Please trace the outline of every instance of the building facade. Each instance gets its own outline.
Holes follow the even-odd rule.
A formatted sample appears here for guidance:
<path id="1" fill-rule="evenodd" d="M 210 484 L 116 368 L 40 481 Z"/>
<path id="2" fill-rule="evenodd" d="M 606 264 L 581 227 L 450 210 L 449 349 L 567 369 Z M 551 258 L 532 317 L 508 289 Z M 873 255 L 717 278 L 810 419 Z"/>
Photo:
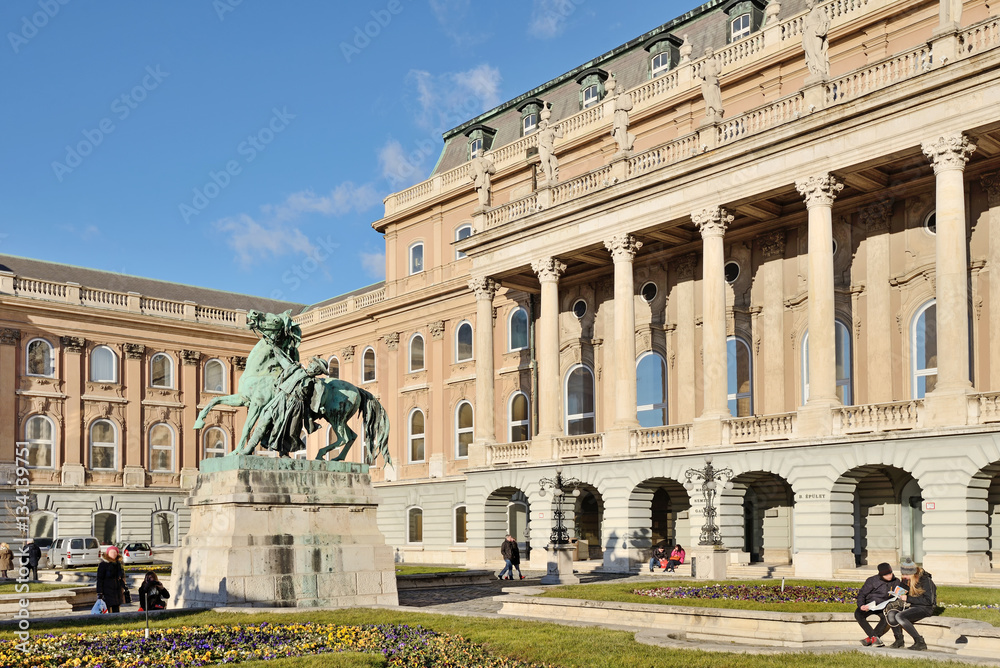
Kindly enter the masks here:
<path id="1" fill-rule="evenodd" d="M 799 576 L 830 577 L 869 564 L 911 556 L 946 583 L 996 579 L 1000 477 L 1000 179 L 1000 17 L 981 0 L 840 0 L 812 3 L 747 1 L 708 3 L 446 133 L 442 156 L 428 180 L 386 198 L 384 217 L 373 225 L 386 238 L 385 284 L 296 311 L 303 333 L 302 355 L 329 358 L 332 372 L 373 392 L 392 415 L 394 466 L 372 470 L 382 496 L 379 523 L 400 561 L 480 565 L 498 562 L 500 541 L 508 531 L 536 548 L 548 543 L 556 504 L 538 485 L 558 469 L 582 481 L 582 493 L 566 502 L 574 533 L 606 570 L 628 571 L 660 540 L 696 547 L 701 535 L 703 500 L 685 487 L 689 472 L 706 464 L 732 469 L 731 484 L 718 493 L 718 518 L 732 574 L 779 568 Z M 149 354 L 169 352 L 165 340 L 141 334 L 145 316 L 91 302 L 68 286 L 63 306 L 15 272 L 0 289 L 0 318 L 7 329 L 0 352 L 4 441 L 30 440 L 27 419 L 49 414 L 63 446 L 31 477 L 57 494 L 151 494 L 154 457 L 150 419 L 171 424 L 179 443 L 168 493 L 181 496 L 186 473 L 202 455 L 191 427 L 208 361 L 246 354 L 253 340 L 235 320 L 192 333 L 206 309 L 148 315 L 151 331 L 173 317 L 179 351 L 198 351 L 179 396 L 146 397 L 155 386 L 133 374 L 116 402 L 67 389 L 36 386 L 30 343 L 51 331 L 82 339 L 81 352 L 109 340 L 108 334 L 80 335 L 97 311 L 121 324 L 120 345 L 141 339 Z M 119 412 L 128 443 L 113 472 L 99 473 L 84 460 L 86 418 L 64 428 L 58 419 L 106 405 Z M 58 383 L 81 388 L 87 364 L 61 361 Z M 145 489 L 130 489 L 127 465 L 144 467 Z M 324 430 L 309 437 L 309 453 L 328 437 Z M 75 359 L 70 345 L 60 343 L 54 357 Z M 545 553 L 535 549 L 530 565 L 544 568 Z M 240 426 L 234 413 L 227 444 Z"/>

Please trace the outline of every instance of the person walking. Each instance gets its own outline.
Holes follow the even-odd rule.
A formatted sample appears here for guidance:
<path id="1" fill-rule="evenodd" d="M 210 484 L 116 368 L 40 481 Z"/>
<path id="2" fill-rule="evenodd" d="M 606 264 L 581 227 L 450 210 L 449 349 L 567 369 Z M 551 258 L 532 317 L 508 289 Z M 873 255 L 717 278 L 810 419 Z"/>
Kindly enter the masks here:
<path id="1" fill-rule="evenodd" d="M 668 557 L 666 546 L 661 543 L 654 549 L 649 562 L 649 571 L 653 572 L 656 567 L 660 566 Z"/>
<path id="2" fill-rule="evenodd" d="M 118 548 L 111 545 L 102 556 L 97 572 L 96 589 L 98 595 L 105 603 L 109 612 L 119 613 L 123 596 L 124 568 L 118 560 L 119 554 Z"/>
<path id="3" fill-rule="evenodd" d="M 895 611 L 895 620 L 912 638 L 915 642 L 908 649 L 919 651 L 928 650 L 924 639 L 915 629 L 914 622 L 924 619 L 932 615 L 936 602 L 936 586 L 932 579 L 931 574 L 927 572 L 908 558 L 900 564 L 900 570 L 902 577 L 902 585 L 907 588 L 908 592 L 900 597 L 907 607 L 902 610 Z"/>
<path id="4" fill-rule="evenodd" d="M 683 564 L 686 554 L 684 550 L 680 544 L 676 544 L 675 548 L 672 551 L 663 572 L 676 572 L 676 567 Z"/>
<path id="5" fill-rule="evenodd" d="M 160 610 L 165 609 L 165 600 L 169 598 L 169 593 L 159 580 L 154 571 L 147 571 L 143 582 L 139 589 L 138 597 L 140 610 Z"/>
<path id="6" fill-rule="evenodd" d="M 41 557 L 41 551 L 39 547 L 34 541 L 33 539 L 27 539 L 27 551 L 26 555 L 28 568 L 33 581 L 38 581 L 38 567 Z M 24 565 L 24 557 L 22 557 L 21 565 Z"/>
<path id="7" fill-rule="evenodd" d="M 0 573 L 4 579 L 8 579 L 8 572 L 13 569 L 13 553 L 8 543 L 4 542 L 0 544 Z"/>
<path id="8" fill-rule="evenodd" d="M 892 591 L 895 587 L 900 586 L 900 580 L 894 575 L 891 565 L 883 562 L 877 566 L 878 573 L 868 578 L 860 589 L 857 596 L 857 608 L 854 613 L 856 620 L 866 634 L 865 638 L 860 643 L 865 646 L 885 647 L 880 637 L 891 627 L 886 618 L 884 606 L 875 608 L 878 604 L 883 604 L 892 598 Z M 901 629 L 897 626 L 892 628 L 896 640 L 891 647 L 900 648 L 904 646 L 903 634 Z M 878 622 L 874 630 L 868 620 L 871 615 L 878 615 Z"/>
<path id="9" fill-rule="evenodd" d="M 517 543 L 511 535 L 507 534 L 501 548 L 501 554 L 505 561 L 505 567 L 499 574 L 498 579 L 513 579 L 513 571 L 516 567 L 520 580 L 524 579 L 519 566 L 520 561 L 519 550 Z"/>

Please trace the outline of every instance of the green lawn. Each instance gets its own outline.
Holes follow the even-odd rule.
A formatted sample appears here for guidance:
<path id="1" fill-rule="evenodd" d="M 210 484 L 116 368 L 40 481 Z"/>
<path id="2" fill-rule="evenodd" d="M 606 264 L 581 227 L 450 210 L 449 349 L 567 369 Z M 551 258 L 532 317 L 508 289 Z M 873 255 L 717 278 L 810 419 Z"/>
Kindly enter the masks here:
<path id="1" fill-rule="evenodd" d="M 395 571 L 397 575 L 433 574 L 440 573 L 449 573 L 464 572 L 468 570 L 460 567 L 443 567 L 414 565 L 395 565 Z"/>
<path id="2" fill-rule="evenodd" d="M 382 657 L 368 654 L 344 652 L 346 653 L 339 653 L 268 660 L 270 661 L 256 661 L 237 664 L 240 668 L 290 668 L 382 668 L 388 665 L 387 661 Z"/>
<path id="3" fill-rule="evenodd" d="M 569 585 L 551 589 L 539 596 L 547 597 L 666 605 L 789 612 L 854 612 L 855 603 L 766 603 L 712 599 L 672 598 L 659 598 L 631 593 L 637 589 L 651 589 L 664 586 L 707 586 L 715 584 L 730 585 L 742 584 L 749 585 L 776 584 L 759 580 L 710 582 L 674 581 L 651 583 L 609 583 L 603 584 Z M 984 621 L 1000 627 L 1000 610 L 988 610 L 948 606 L 996 604 L 1000 601 L 1000 590 L 984 588 L 951 586 L 938 586 L 938 605 L 945 607 L 943 615 Z M 788 580 L 785 585 L 860 587 L 860 584 L 825 581 Z"/>
<path id="4" fill-rule="evenodd" d="M 28 584 L 29 589 L 27 593 L 37 593 L 69 588 L 80 586 L 71 584 L 58 584 L 33 582 Z M 25 593 L 20 591 L 15 591 L 16 583 L 13 582 L 0 585 L 0 594 L 4 594 Z"/>
<path id="5" fill-rule="evenodd" d="M 371 609 L 352 609 L 284 614 L 246 614 L 206 612 L 151 619 L 151 626 L 162 628 L 210 624 L 248 624 L 268 621 L 278 623 L 292 621 L 340 624 L 418 624 L 436 631 L 462 636 L 476 643 L 484 644 L 494 654 L 566 668 L 648 668 L 652 666 L 681 665 L 687 668 L 714 668 L 718 666 L 738 666 L 746 668 L 781 668 L 792 665 L 807 668 L 855 668 L 863 660 L 866 666 L 882 668 L 928 668 L 947 664 L 925 658 L 889 659 L 876 656 L 860 656 L 854 652 L 829 655 L 796 654 L 792 655 L 756 656 L 740 652 L 724 655 L 694 650 L 665 649 L 640 644 L 635 641 L 632 633 L 591 627 L 574 627 L 542 622 L 487 618 L 447 616 Z M 348 655 L 326 655 L 267 662 L 268 668 L 335 668 L 361 666 L 382 666 L 380 657 L 360 657 Z M 64 633 L 115 631 L 124 628 L 142 628 L 142 620 L 119 625 L 113 617 L 103 616 L 99 618 L 83 618 L 74 626 L 32 623 L 32 631 Z M 263 662 L 240 665 L 263 668 Z M 4 630 L 0 637 L 11 638 L 11 631 Z"/>

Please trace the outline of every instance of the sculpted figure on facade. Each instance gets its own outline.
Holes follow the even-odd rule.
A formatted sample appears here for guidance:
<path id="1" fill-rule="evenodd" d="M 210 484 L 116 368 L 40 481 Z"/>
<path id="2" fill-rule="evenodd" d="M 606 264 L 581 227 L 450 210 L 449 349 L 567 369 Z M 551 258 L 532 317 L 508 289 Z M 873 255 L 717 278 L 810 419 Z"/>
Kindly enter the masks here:
<path id="1" fill-rule="evenodd" d="M 481 149 L 472 159 L 470 163 L 469 174 L 469 178 L 474 182 L 474 186 L 477 192 L 479 201 L 479 209 L 486 209 L 490 207 L 491 185 L 491 177 L 496 171 L 495 165 L 488 151 Z"/>
<path id="2" fill-rule="evenodd" d="M 809 11 L 804 20 L 802 40 L 806 63 L 810 76 L 806 81 L 825 81 L 829 75 L 828 36 L 830 21 L 825 11 L 817 0 L 806 0 Z"/>
<path id="3" fill-rule="evenodd" d="M 721 61 L 714 53 L 713 48 L 706 48 L 705 57 L 700 66 L 701 89 L 706 108 L 706 122 L 715 123 L 722 119 L 724 112 L 722 105 L 721 88 L 719 78 L 721 71 Z"/>
<path id="4" fill-rule="evenodd" d="M 629 122 L 629 113 L 633 107 L 632 96 L 618 87 L 617 79 L 612 75 L 607 84 L 608 94 L 614 101 L 614 110 L 613 123 L 611 135 L 618 145 L 618 151 L 615 157 L 628 157 L 631 153 L 636 136 L 628 132 Z"/>
<path id="5" fill-rule="evenodd" d="M 538 128 L 538 148 L 541 165 L 545 180 L 545 185 L 554 185 L 558 179 L 558 160 L 554 152 L 555 139 L 564 137 L 563 128 L 550 126 L 551 109 L 546 108 L 541 111 L 541 118 Z"/>

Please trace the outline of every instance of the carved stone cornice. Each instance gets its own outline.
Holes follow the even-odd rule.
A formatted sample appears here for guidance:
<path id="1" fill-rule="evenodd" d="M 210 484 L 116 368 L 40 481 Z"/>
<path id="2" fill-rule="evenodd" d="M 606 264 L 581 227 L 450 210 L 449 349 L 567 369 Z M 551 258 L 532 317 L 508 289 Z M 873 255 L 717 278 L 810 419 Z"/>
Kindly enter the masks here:
<path id="1" fill-rule="evenodd" d="M 692 211 L 691 216 L 692 220 L 700 232 L 703 239 L 711 237 L 720 237 L 724 236 L 728 224 L 734 220 L 734 216 L 724 209 L 720 207 L 708 208 L 699 211 Z"/>
<path id="2" fill-rule="evenodd" d="M 816 206 L 832 207 L 834 201 L 838 193 L 844 188 L 844 184 L 839 182 L 831 173 L 817 176 L 812 176 L 805 179 L 796 181 L 796 190 L 804 197 L 807 209 Z"/>
<path id="3" fill-rule="evenodd" d="M 428 324 L 428 329 L 432 339 L 437 340 L 441 339 L 443 337 L 445 328 L 445 324 L 443 320 L 439 320 Z"/>
<path id="4" fill-rule="evenodd" d="M 21 331 L 14 328 L 4 328 L 0 330 L 0 345 L 6 345 L 17 346 L 21 338 Z"/>
<path id="5" fill-rule="evenodd" d="M 950 170 L 964 170 L 970 155 L 978 148 L 966 136 L 960 133 L 940 137 L 936 140 L 923 142 L 921 146 L 923 153 L 932 163 L 935 174 Z"/>
<path id="6" fill-rule="evenodd" d="M 643 243 L 630 234 L 618 234 L 604 241 L 605 248 L 611 253 L 613 261 L 617 263 L 623 261 L 632 262 L 637 252 L 643 245 Z"/>
<path id="7" fill-rule="evenodd" d="M 355 355 L 356 347 L 352 345 L 351 346 L 347 346 L 342 349 L 341 354 L 342 357 L 345 362 L 349 362 L 353 361 Z"/>
<path id="8" fill-rule="evenodd" d="M 142 344 L 126 343 L 122 345 L 126 359 L 143 359 L 145 352 L 145 346 Z"/>
<path id="9" fill-rule="evenodd" d="M 469 287 L 475 294 L 477 300 L 483 300 L 492 302 L 496 294 L 497 290 L 500 286 L 498 282 L 489 277 L 476 277 L 469 280 Z"/>
<path id="10" fill-rule="evenodd" d="M 81 354 L 86 346 L 86 339 L 82 337 L 64 336 L 60 336 L 60 346 L 69 353 Z"/>
<path id="11" fill-rule="evenodd" d="M 691 279 L 694 275 L 694 269 L 697 263 L 697 256 L 693 253 L 678 257 L 674 262 L 674 265 L 676 270 L 678 279 Z"/>
<path id="12" fill-rule="evenodd" d="M 549 282 L 558 281 L 561 276 L 566 270 L 566 265 L 553 257 L 549 257 L 531 262 L 531 268 L 538 277 L 541 282 Z"/>
<path id="13" fill-rule="evenodd" d="M 202 356 L 201 352 L 192 350 L 180 350 L 180 357 L 183 364 L 195 366 L 200 364 Z"/>
<path id="14" fill-rule="evenodd" d="M 892 200 L 881 200 L 861 209 L 860 214 L 861 222 L 866 226 L 868 235 L 885 233 L 889 231 L 890 222 L 892 210 Z"/>
<path id="15" fill-rule="evenodd" d="M 241 371 L 245 370 L 247 362 L 247 358 L 244 356 L 235 356 L 231 358 L 231 360 L 233 365 L 236 369 Z"/>
<path id="16" fill-rule="evenodd" d="M 776 230 L 759 237 L 759 242 L 762 254 L 765 260 L 783 256 L 785 252 L 786 235 L 784 230 Z"/>
<path id="17" fill-rule="evenodd" d="M 391 332 L 382 337 L 388 351 L 393 351 L 397 350 L 399 341 L 399 332 Z"/>
<path id="18" fill-rule="evenodd" d="M 984 174 L 980 176 L 980 182 L 988 197 L 988 202 L 990 207 L 1000 207 L 1000 172 L 993 172 Z"/>

